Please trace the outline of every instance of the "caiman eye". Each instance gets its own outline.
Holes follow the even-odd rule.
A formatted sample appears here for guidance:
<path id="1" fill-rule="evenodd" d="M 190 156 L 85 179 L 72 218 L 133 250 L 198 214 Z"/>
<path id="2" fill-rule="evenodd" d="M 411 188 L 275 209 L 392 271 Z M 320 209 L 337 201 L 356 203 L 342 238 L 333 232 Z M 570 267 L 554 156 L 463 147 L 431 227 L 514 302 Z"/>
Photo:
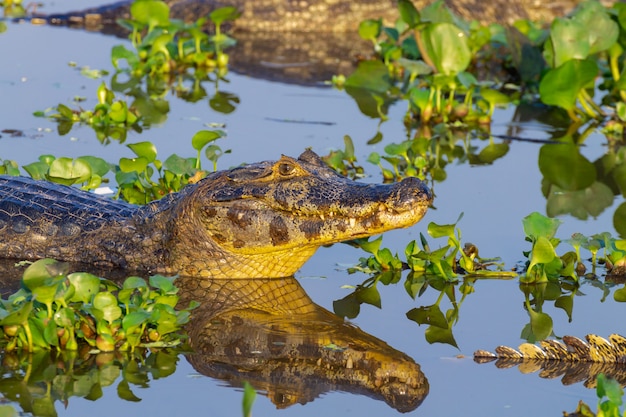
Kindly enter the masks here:
<path id="1" fill-rule="evenodd" d="M 278 171 L 281 176 L 290 176 L 294 174 L 296 170 L 295 166 L 291 164 L 287 163 L 280 163 L 278 166 Z"/>

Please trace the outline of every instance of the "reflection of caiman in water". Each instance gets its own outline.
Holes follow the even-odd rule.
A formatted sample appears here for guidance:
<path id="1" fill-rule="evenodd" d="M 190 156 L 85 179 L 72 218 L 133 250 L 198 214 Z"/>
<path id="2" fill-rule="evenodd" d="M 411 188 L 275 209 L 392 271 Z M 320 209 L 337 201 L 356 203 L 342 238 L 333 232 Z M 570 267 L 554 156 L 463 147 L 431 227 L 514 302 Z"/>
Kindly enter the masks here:
<path id="1" fill-rule="evenodd" d="M 384 401 L 401 412 L 411 411 L 418 407 L 428 393 L 429 385 L 419 366 L 409 357 L 312 302 L 295 278 L 242 280 L 181 278 L 177 282 L 184 297 L 203 300 L 202 305 L 194 311 L 188 333 L 195 353 L 188 355 L 188 361 L 202 374 L 226 381 L 231 385 L 240 386 L 245 380 L 266 394 L 281 409 L 296 403 L 304 404 L 329 391 L 341 391 L 366 395 Z"/>
<path id="2" fill-rule="evenodd" d="M 328 80 L 335 74 L 346 74 L 352 72 L 355 57 L 363 54 L 370 55 L 372 45 L 360 39 L 357 33 L 358 24 L 361 20 L 382 18 L 390 25 L 398 16 L 396 0 L 339 1 L 335 0 L 284 1 L 280 0 L 165 0 L 170 5 L 172 17 L 190 21 L 206 15 L 216 8 L 227 5 L 234 5 L 242 11 L 242 16 L 235 22 L 234 30 L 238 44 L 232 51 L 229 67 L 236 72 L 243 73 L 259 78 L 306 84 L 317 83 Z M 555 16 L 562 16 L 576 6 L 577 0 L 565 0 L 546 2 L 526 0 L 449 0 L 444 3 L 456 13 L 468 20 L 476 19 L 485 22 L 510 23 L 519 18 L 549 21 Z M 128 34 L 114 22 L 118 19 L 128 17 L 130 1 L 123 1 L 101 7 L 54 15 L 39 15 L 40 19 L 53 24 L 70 26 L 122 36 Z M 413 2 L 419 9 L 432 1 L 421 0 Z"/>
<path id="3" fill-rule="evenodd" d="M 407 178 L 398 183 L 381 185 L 358 183 L 335 173 L 313 152 L 308 150 L 297 159 L 284 156 L 277 162 L 263 162 L 213 173 L 197 183 L 142 207 L 100 197 L 74 188 L 18 177 L 0 176 L 0 258 L 27 260 L 48 258 L 106 268 L 118 268 L 141 272 L 175 274 L 192 276 L 238 278 L 291 276 L 322 245 L 378 234 L 391 229 L 411 226 L 421 219 L 433 199 L 429 189 L 418 178 Z"/>
<path id="4" fill-rule="evenodd" d="M 217 279 L 181 277 L 177 281 L 181 305 L 186 305 L 189 299 L 202 300 L 201 306 L 194 310 L 187 330 L 194 353 L 187 354 L 187 359 L 199 373 L 239 388 L 247 380 L 280 408 L 311 402 L 321 395 L 333 391 L 363 395 L 382 401 L 401 412 L 415 410 L 429 393 L 429 384 L 419 365 L 407 355 L 394 349 L 380 339 L 368 334 L 314 303 L 294 278 L 256 279 Z M 154 349 L 150 352 L 138 350 L 134 354 L 112 352 L 90 355 L 86 346 L 78 352 L 39 351 L 34 353 L 4 352 L 0 356 L 0 397 L 19 403 L 23 411 L 39 415 L 37 405 L 41 405 L 43 392 L 53 408 L 53 401 L 61 401 L 67 409 L 69 397 L 86 397 L 93 401 L 101 396 L 103 387 L 115 385 L 121 398 L 133 401 L 139 400 L 132 392 L 132 385 L 147 387 L 149 378 L 163 378 L 173 373 L 178 357 L 174 351 Z M 14 288 L 18 281 L 9 284 Z"/>
<path id="5" fill-rule="evenodd" d="M 516 366 L 524 373 L 538 372 L 542 378 L 555 378 L 561 376 L 563 384 L 567 385 L 583 381 L 587 387 L 594 387 L 597 375 L 602 373 L 617 380 L 622 386 L 626 386 L 626 337 L 616 334 L 610 335 L 608 340 L 590 333 L 586 338 L 587 342 L 572 336 L 564 336 L 562 342 L 550 339 L 540 341 L 539 345 L 524 343 L 516 350 L 506 346 L 498 346 L 494 353 L 478 349 L 474 354 L 475 361 L 481 363 L 496 361 L 497 368 L 510 368 Z"/>

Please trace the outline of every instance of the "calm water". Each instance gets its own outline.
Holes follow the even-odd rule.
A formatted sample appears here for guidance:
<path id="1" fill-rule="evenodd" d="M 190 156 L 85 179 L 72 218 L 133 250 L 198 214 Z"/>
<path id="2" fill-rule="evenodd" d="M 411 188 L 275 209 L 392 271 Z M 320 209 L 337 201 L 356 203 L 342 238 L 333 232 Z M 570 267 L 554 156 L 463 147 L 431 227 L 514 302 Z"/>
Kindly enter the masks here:
<path id="1" fill-rule="evenodd" d="M 561 415 L 562 410 L 573 411 L 579 399 L 595 405 L 595 392 L 577 384 L 564 387 L 558 379 L 548 380 L 520 373 L 516 368 L 501 371 L 491 364 L 476 365 L 470 357 L 475 349 L 491 349 L 500 344 L 518 346 L 522 327 L 529 321 L 517 281 L 486 280 L 475 283 L 476 292 L 468 296 L 460 307 L 460 320 L 453 330 L 459 349 L 446 345 L 426 343 L 423 328 L 406 319 L 405 313 L 415 307 L 432 304 L 439 294 L 432 291 L 413 301 L 401 285 L 381 288 L 383 309 L 364 305 L 354 324 L 418 361 L 430 384 L 430 393 L 414 414 L 433 416 L 461 415 L 484 416 Z M 405 108 L 401 105 L 391 109 L 391 120 L 382 125 L 383 142 L 369 147 L 365 142 L 376 133 L 377 122 L 360 114 L 355 103 L 345 93 L 325 88 L 295 86 L 229 74 L 230 84 L 220 87 L 240 97 L 236 111 L 227 116 L 212 111 L 205 100 L 192 105 L 168 95 L 171 109 L 166 122 L 140 134 L 130 134 L 127 143 L 149 140 L 155 143 L 162 159 L 175 152 L 182 156 L 194 155 L 189 139 L 207 123 L 225 123 L 228 136 L 219 146 L 233 151 L 218 161 L 221 168 L 259 160 L 278 158 L 282 154 L 296 156 L 309 146 L 321 155 L 342 147 L 344 134 L 353 137 L 359 159 L 369 172 L 366 181 L 381 181 L 379 170 L 365 161 L 370 151 L 382 152 L 384 145 L 405 139 L 400 120 Z M 96 88 L 102 81 L 83 78 L 68 62 L 111 70 L 110 49 L 123 40 L 68 29 L 9 24 L 7 31 L 0 36 L 0 129 L 19 129 L 25 134 L 17 138 L 3 133 L 0 139 L 0 158 L 17 160 L 21 165 L 34 161 L 38 155 L 49 153 L 58 156 L 98 155 L 111 162 L 132 154 L 128 148 L 115 142 L 103 147 L 89 128 L 75 128 L 66 136 L 57 136 L 55 123 L 33 117 L 31 113 L 62 103 L 75 107 L 71 100 L 76 95 L 88 97 L 85 108 L 93 108 Z M 490 166 L 477 167 L 453 163 L 447 169 L 448 179 L 435 185 L 435 206 L 421 223 L 411 229 L 387 233 L 383 244 L 401 252 L 407 242 L 426 232 L 427 222 L 453 223 L 462 211 L 463 240 L 475 243 L 483 256 L 500 256 L 510 268 L 523 259 L 522 250 L 527 250 L 520 219 L 534 211 L 545 213 L 546 202 L 541 192 L 541 174 L 537 166 L 539 144 L 512 141 L 509 153 Z M 149 388 L 133 388 L 142 401 L 133 403 L 119 399 L 114 386 L 105 388 L 103 398 L 94 403 L 81 398 L 71 397 L 66 408 L 57 402 L 59 416 L 102 415 L 240 415 L 241 391 L 228 386 L 225 382 L 200 375 L 181 357 L 175 375 L 150 382 Z M 295 276 L 315 303 L 332 311 L 332 301 L 349 294 L 342 286 L 358 284 L 367 277 L 347 274 L 340 265 L 355 264 L 363 253 L 342 244 L 320 250 Z M 576 299 L 572 322 L 548 300 L 543 309 L 554 318 L 554 330 L 557 335 L 572 335 L 625 333 L 620 318 L 625 308 L 610 297 L 601 304 L 602 292 L 587 285 Z M 384 415 L 398 414 L 386 404 L 360 395 L 330 392 L 305 405 L 297 404 L 280 411 L 266 397 L 260 396 L 254 405 L 255 416 Z M 567 216 L 557 236 L 564 238 L 577 231 L 587 235 L 608 230 L 614 234 L 611 208 L 597 218 L 583 222 Z M 583 152 L 591 162 L 603 154 L 603 137 L 590 137 Z M 512 122 L 513 110 L 499 111 L 493 126 L 494 133 L 506 133 Z M 547 128 L 537 123 L 523 124 L 521 137 L 548 139 Z M 276 122 L 271 119 L 320 121 L 332 124 L 300 124 Z M 56 5 L 57 11 L 73 8 Z"/>

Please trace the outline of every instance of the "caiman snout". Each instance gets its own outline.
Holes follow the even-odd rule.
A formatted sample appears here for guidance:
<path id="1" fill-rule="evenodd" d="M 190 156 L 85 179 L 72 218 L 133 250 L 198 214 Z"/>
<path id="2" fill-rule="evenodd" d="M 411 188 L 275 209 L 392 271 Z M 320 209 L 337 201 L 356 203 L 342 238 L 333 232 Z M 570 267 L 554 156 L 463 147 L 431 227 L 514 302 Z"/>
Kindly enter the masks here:
<path id="1" fill-rule="evenodd" d="M 397 183 L 393 186 L 394 191 L 397 195 L 397 201 L 400 206 L 410 206 L 415 204 L 426 205 L 430 205 L 433 200 L 433 194 L 427 185 L 419 179 L 414 177 L 408 177 Z"/>

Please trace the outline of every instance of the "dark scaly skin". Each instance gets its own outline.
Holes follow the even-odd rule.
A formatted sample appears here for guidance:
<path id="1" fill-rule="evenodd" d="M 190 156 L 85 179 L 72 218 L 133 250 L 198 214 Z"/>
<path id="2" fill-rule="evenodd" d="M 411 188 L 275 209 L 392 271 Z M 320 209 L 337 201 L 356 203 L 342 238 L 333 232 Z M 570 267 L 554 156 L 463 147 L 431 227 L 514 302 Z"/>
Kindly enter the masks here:
<path id="1" fill-rule="evenodd" d="M 171 17 L 188 21 L 194 21 L 220 7 L 235 6 L 243 14 L 234 24 L 235 29 L 253 32 L 347 32 L 356 31 L 361 20 L 382 18 L 389 26 L 399 17 L 396 0 L 362 0 L 358 1 L 336 0 L 316 0 L 294 1 L 270 0 L 164 0 L 171 8 Z M 477 20 L 484 23 L 499 23 L 512 24 L 515 20 L 528 18 L 535 21 L 550 22 L 555 16 L 563 16 L 574 8 L 580 1 L 574 0 L 565 0 L 546 2 L 539 2 L 531 0 L 493 0 L 488 2 L 480 0 L 448 0 L 443 3 L 455 13 L 467 20 Z M 118 18 L 129 18 L 129 6 L 132 1 L 121 1 L 94 8 L 59 14 L 35 15 L 44 22 L 59 25 L 82 26 L 91 30 L 99 30 L 104 27 L 115 25 Z M 433 2 L 429 0 L 413 0 L 414 5 L 420 10 Z M 604 4 L 611 4 L 613 1 L 607 0 Z"/>
<path id="2" fill-rule="evenodd" d="M 197 371 L 203 374 L 226 381 L 231 385 L 238 386 L 247 381 L 266 394 L 279 409 L 295 404 L 304 404 L 329 391 L 341 391 L 365 395 L 385 402 L 401 412 L 411 411 L 418 407 L 429 392 L 429 383 L 419 367 L 411 358 L 312 302 L 295 278 L 226 280 L 222 279 L 200 279 L 183 277 L 175 282 L 181 289 L 181 302 L 183 306 L 190 300 L 204 300 L 194 312 L 187 333 L 194 351 L 187 358 Z"/>
<path id="3" fill-rule="evenodd" d="M 539 346 L 525 342 L 516 350 L 506 346 L 498 346 L 494 353 L 478 349 L 474 354 L 474 361 L 481 363 L 496 361 L 497 368 L 507 368 L 518 366 L 522 373 L 539 372 L 540 376 L 546 378 L 562 377 L 563 384 L 568 385 L 583 381 L 586 387 L 595 388 L 596 376 L 602 373 L 617 380 L 622 386 L 626 386 L 626 338 L 617 334 L 610 335 L 608 340 L 593 334 L 588 334 L 585 341 L 572 336 L 564 336 L 562 341 L 552 340 L 544 340 L 539 342 Z"/>
<path id="4" fill-rule="evenodd" d="M 152 273 L 180 274 L 201 277 L 280 277 L 293 275 L 319 246 L 381 233 L 392 229 L 411 226 L 422 218 L 432 200 L 431 192 L 419 179 L 409 178 L 393 185 L 375 185 L 359 183 L 336 174 L 313 151 L 306 151 L 297 160 L 284 155 L 278 162 L 263 162 L 211 174 L 197 184 L 188 186 L 181 192 L 141 207 L 102 198 L 73 188 L 17 177 L 0 177 L 0 257 L 21 260 L 33 260 L 50 257 L 63 261 Z"/>

